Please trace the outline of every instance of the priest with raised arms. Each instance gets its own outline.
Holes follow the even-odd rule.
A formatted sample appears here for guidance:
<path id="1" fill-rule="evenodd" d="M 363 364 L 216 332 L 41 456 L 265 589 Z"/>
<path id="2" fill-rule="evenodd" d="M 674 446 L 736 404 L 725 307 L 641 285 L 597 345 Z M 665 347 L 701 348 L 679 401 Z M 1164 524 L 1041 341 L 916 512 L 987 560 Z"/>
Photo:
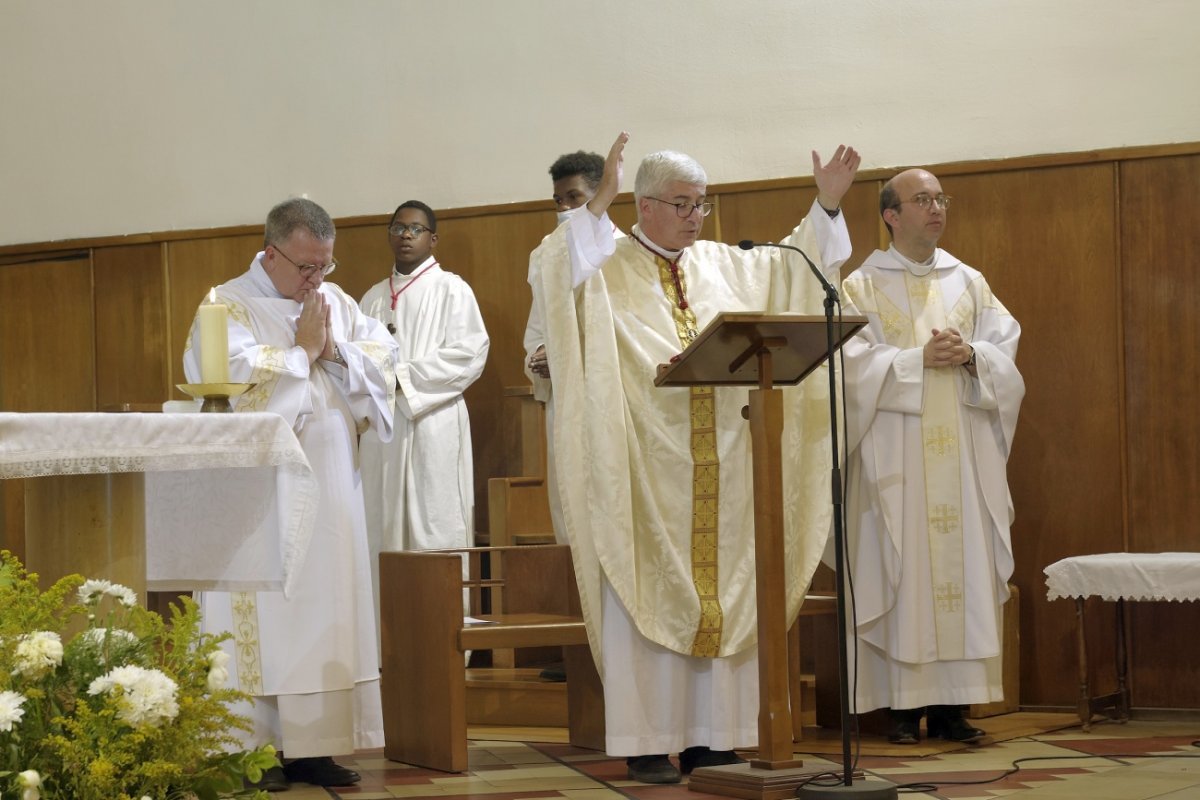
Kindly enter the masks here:
<path id="1" fill-rule="evenodd" d="M 685 348 L 720 311 L 821 313 L 822 289 L 800 255 L 772 248 L 748 251 L 698 238 L 710 210 L 705 171 L 695 160 L 678 152 L 656 152 L 643 159 L 634 184 L 638 223 L 626 238 L 616 239 L 606 211 L 620 190 L 626 133 L 620 134 L 609 152 L 596 196 L 533 251 L 530 275 L 537 275 L 545 305 L 546 350 L 555 384 L 555 459 L 564 516 L 591 646 L 604 685 L 607 752 L 625 757 L 632 780 L 671 784 L 696 767 L 738 763 L 734 749 L 756 746 L 758 705 L 752 468 L 749 426 L 741 415 L 747 388 L 655 388 L 655 371 Z M 795 618 L 830 529 L 827 379 L 818 371 L 797 387 L 785 389 L 784 469 L 788 619 Z M 860 165 L 855 150 L 840 145 L 828 164 L 812 153 L 818 195 L 803 221 L 782 242 L 803 248 L 833 282 L 851 247 L 839 206 Z"/>

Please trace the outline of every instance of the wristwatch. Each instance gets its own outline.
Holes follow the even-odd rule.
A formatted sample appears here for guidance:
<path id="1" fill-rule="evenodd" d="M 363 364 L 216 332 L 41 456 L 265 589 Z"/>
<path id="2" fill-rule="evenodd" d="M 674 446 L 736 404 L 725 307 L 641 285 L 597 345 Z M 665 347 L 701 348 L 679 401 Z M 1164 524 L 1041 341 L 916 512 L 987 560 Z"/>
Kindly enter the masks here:
<path id="1" fill-rule="evenodd" d="M 333 358 L 334 362 L 344 366 L 347 364 L 337 344 L 334 344 L 333 349 Z M 973 362 L 973 355 L 972 357 L 972 364 Z"/>
<path id="2" fill-rule="evenodd" d="M 970 355 L 968 359 L 963 366 L 967 368 L 975 367 L 976 363 L 976 352 L 972 345 Z"/>

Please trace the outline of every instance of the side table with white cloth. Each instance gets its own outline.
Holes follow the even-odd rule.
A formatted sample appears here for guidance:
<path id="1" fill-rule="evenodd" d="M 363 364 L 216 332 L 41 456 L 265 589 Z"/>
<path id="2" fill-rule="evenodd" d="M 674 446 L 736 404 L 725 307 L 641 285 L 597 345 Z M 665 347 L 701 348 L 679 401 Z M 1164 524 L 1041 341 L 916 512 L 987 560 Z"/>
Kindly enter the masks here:
<path id="1" fill-rule="evenodd" d="M 1183 552 L 1167 553 L 1127 553 L 1123 552 L 1077 556 L 1063 559 L 1045 568 L 1049 599 L 1070 598 L 1075 599 L 1080 688 L 1078 711 L 1084 732 L 1089 731 L 1092 714 L 1113 709 L 1118 720 L 1123 721 L 1129 719 L 1130 701 L 1128 682 L 1128 660 L 1124 616 L 1124 601 L 1192 601 L 1200 599 L 1200 553 Z M 1090 693 L 1084 613 L 1085 601 L 1091 595 L 1116 603 L 1116 648 L 1117 692 L 1094 697 Z"/>
<path id="2" fill-rule="evenodd" d="M 118 581 L 137 591 L 288 591 L 309 546 L 318 496 L 317 482 L 295 435 L 283 419 L 272 413 L 203 414 L 113 413 L 0 413 L 0 479 L 24 478 L 26 568 L 41 575 L 43 587 L 69 573 Z"/>

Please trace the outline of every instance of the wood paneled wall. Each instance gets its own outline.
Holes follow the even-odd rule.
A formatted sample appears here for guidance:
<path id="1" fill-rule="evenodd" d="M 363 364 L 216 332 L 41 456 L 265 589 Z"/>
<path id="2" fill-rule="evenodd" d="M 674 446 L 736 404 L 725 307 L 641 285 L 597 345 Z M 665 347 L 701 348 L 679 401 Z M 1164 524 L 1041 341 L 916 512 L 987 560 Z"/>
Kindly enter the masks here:
<path id="1" fill-rule="evenodd" d="M 1200 227 L 1200 143 L 931 167 L 953 199 L 944 247 L 984 272 L 996 293 L 1023 325 L 1019 363 L 1028 387 L 1009 470 L 1016 508 L 1014 580 L 1021 589 L 1022 705 L 1073 706 L 1075 695 L 1072 604 L 1045 601 L 1043 567 L 1068 555 L 1123 550 L 1196 550 L 1200 504 L 1200 431 L 1194 396 L 1200 384 Z M 241 273 L 261 245 L 261 227 L 0 247 L 0 410 L 91 410 L 155 404 L 180 395 L 181 356 L 194 310 L 209 287 Z M 436 254 L 444 267 L 463 276 L 476 292 L 492 341 L 487 369 L 467 395 L 473 427 L 479 530 L 486 530 L 486 480 L 508 473 L 518 447 L 517 412 L 503 388 L 524 383 L 522 338 L 530 299 L 526 278 L 528 255 L 555 222 L 549 201 L 440 212 Z M 1200 708 L 1200 686 L 1191 678 L 1191 665 L 1200 659 L 1200 639 L 1177 635 L 1198 626 L 1200 607 L 1188 604 L 1131 608 L 1134 703 L 1141 707 Z M 711 186 L 717 210 L 707 222 L 706 235 L 725 241 L 779 239 L 796 223 L 816 193 L 810 178 Z M 391 259 L 384 230 L 391 208 L 374 217 L 339 220 L 335 281 L 356 298 L 387 275 Z M 864 172 L 843 203 L 855 250 L 845 274 L 887 239 L 876 210 L 879 187 L 895 170 Z M 19 550 L 21 517 L 19 484 L 0 486 L 0 518 L 5 546 Z M 1111 610 L 1097 603 L 1089 634 L 1097 656 L 1112 651 Z M 612 211 L 617 224 L 629 229 L 635 213 L 625 197 Z M 1097 683 L 1114 680 L 1107 660 L 1097 657 Z"/>

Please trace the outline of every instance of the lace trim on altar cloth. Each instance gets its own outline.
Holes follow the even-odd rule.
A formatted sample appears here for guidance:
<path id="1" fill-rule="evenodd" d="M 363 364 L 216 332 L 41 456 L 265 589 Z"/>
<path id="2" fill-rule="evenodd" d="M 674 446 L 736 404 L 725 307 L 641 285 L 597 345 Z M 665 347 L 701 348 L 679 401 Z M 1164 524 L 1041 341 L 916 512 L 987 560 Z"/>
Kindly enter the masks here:
<path id="1" fill-rule="evenodd" d="M 1063 559 L 1045 568 L 1048 599 L 1097 596 L 1105 600 L 1154 601 L 1182 602 L 1200 600 L 1200 553 L 1173 552 L 1169 553 L 1112 553 L 1077 556 Z"/>
<path id="2" fill-rule="evenodd" d="M 0 478 L 19 478 L 106 473 L 178 471 L 221 468 L 245 468 L 299 464 L 307 467 L 307 459 L 287 424 L 276 414 L 184 415 L 156 414 L 24 414 L 4 413 L 0 415 Z"/>
<path id="3" fill-rule="evenodd" d="M 0 476 L 7 478 L 28 478 L 61 475 L 175 471 L 221 468 L 275 467 L 291 464 L 307 464 L 303 453 L 294 448 L 280 449 L 264 449 L 259 442 L 246 445 L 213 445 L 210 451 L 204 446 L 193 445 L 179 452 L 172 453 L 157 449 L 137 453 L 134 447 L 123 453 L 64 453 L 60 451 L 41 453 L 23 453 L 19 459 L 0 452 Z"/>

